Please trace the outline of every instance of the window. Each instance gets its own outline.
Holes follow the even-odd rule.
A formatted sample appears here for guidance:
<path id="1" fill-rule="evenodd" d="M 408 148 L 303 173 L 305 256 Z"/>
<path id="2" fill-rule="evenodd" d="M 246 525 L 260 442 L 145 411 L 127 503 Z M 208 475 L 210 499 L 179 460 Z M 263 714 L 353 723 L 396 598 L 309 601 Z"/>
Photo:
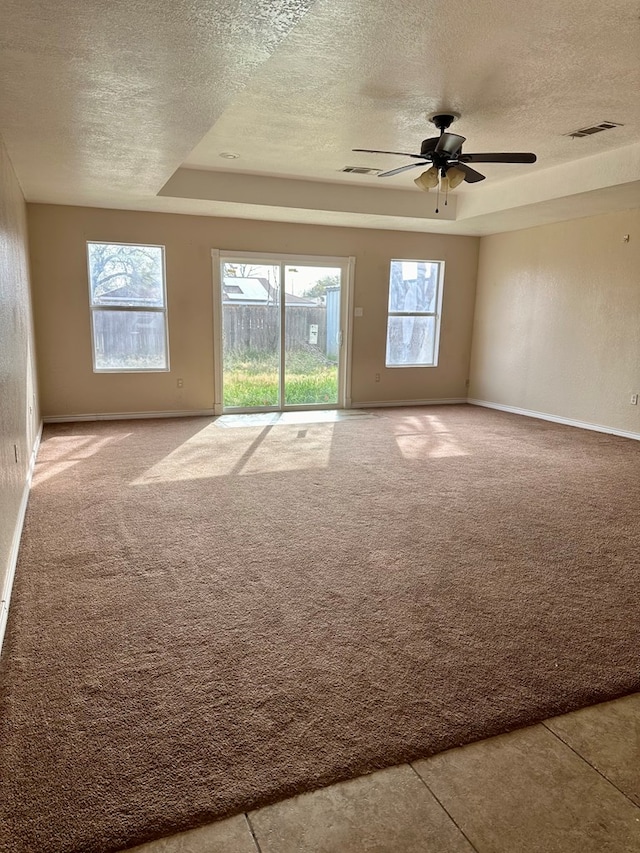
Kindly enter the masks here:
<path id="1" fill-rule="evenodd" d="M 391 260 L 390 276 L 386 352 L 386 367 L 437 366 L 444 263 L 440 261 Z"/>
<path id="2" fill-rule="evenodd" d="M 91 242 L 87 243 L 94 371 L 168 371 L 168 356 L 165 277 L 164 272 L 164 247 L 158 246 Z"/>

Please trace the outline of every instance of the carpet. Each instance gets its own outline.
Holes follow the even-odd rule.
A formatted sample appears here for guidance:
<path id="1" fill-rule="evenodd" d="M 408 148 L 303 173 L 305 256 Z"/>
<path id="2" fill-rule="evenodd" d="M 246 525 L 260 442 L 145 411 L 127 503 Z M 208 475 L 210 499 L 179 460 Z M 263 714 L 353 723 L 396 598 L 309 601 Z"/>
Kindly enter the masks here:
<path id="1" fill-rule="evenodd" d="M 207 418 L 67 424 L 45 428 L 26 519 L 0 671 L 0 849 L 5 853 L 107 853 L 383 767 L 404 762 L 640 689 L 640 446 L 631 440 L 467 406 L 384 410 L 332 422 L 262 423 L 224 427 Z"/>

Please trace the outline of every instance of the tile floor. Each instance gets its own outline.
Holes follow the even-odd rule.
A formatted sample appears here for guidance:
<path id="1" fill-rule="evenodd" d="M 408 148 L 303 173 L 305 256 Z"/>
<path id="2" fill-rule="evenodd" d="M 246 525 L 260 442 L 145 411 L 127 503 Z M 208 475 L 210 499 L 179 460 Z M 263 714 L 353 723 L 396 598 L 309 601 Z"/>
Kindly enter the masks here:
<path id="1" fill-rule="evenodd" d="M 541 724 L 465 746 L 422 760 L 342 783 L 198 829 L 134 848 L 136 853 L 392 853 L 576 853 L 640 853 L 640 693 L 548 720 Z"/>

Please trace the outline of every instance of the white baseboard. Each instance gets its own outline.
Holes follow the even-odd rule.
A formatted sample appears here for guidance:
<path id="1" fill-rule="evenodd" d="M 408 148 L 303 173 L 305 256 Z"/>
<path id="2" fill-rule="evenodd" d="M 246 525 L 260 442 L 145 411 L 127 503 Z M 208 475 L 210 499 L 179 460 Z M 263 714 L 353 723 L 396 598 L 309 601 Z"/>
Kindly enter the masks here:
<path id="1" fill-rule="evenodd" d="M 47 416 L 43 417 L 43 423 L 60 423 L 86 421 L 117 420 L 142 419 L 172 418 L 191 417 L 214 416 L 214 408 L 209 409 L 177 411 L 159 411 L 137 412 L 111 413 L 99 413 L 81 414 L 58 416 Z"/>
<path id="2" fill-rule="evenodd" d="M 7 569 L 2 589 L 2 597 L 0 601 L 0 653 L 2 648 L 7 621 L 10 601 L 24 522 L 34 468 L 42 434 L 42 423 L 41 421 L 31 454 L 21 500 L 16 521 Z"/>
<path id="3" fill-rule="evenodd" d="M 468 398 L 467 402 L 471 405 L 475 405 L 548 421 L 588 430 L 611 434 L 640 441 L 640 433 L 630 431 L 622 430 L 604 425 L 590 423 L 562 417 L 542 412 L 520 408 L 472 398 Z"/>
<path id="4" fill-rule="evenodd" d="M 98 413 L 57 416 L 58 415 L 42 417 L 45 424 L 89 421 L 141 419 L 193 417 L 213 417 L 223 414 L 223 408 L 217 407 L 210 409 L 160 412 L 156 411 L 142 412 L 112 413 Z M 466 404 L 467 398 L 454 398 L 419 400 L 387 401 L 382 402 L 378 401 L 363 402 L 349 401 L 346 408 L 399 407 L 456 404 Z"/>
<path id="5" fill-rule="evenodd" d="M 353 408 L 401 407 L 440 405 L 459 404 L 464 404 L 468 402 L 466 397 L 459 398 L 430 399 L 418 400 L 376 401 L 352 401 L 350 405 Z"/>

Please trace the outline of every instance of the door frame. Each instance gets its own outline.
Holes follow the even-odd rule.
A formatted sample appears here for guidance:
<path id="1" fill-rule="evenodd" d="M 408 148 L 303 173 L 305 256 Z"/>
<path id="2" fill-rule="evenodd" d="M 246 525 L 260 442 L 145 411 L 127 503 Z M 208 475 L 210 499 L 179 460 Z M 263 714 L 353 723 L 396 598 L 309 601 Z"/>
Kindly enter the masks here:
<path id="1" fill-rule="evenodd" d="M 234 413 L 265 411 L 287 411 L 346 408 L 351 408 L 351 374 L 353 318 L 353 298 L 355 267 L 355 256 L 346 257 L 250 252 L 213 249 L 211 253 L 212 258 L 213 302 L 214 405 L 214 415 L 224 414 L 223 391 L 223 328 L 221 263 L 226 262 L 240 262 L 247 261 L 269 265 L 280 264 L 282 287 L 284 283 L 284 266 L 323 266 L 341 268 L 340 333 L 338 388 L 338 404 L 313 404 L 289 406 L 285 409 L 281 383 L 280 405 L 272 407 L 230 408 Z M 281 335 L 284 336 L 284 326 L 281 321 Z M 281 300 L 283 311 L 285 303 Z"/>

